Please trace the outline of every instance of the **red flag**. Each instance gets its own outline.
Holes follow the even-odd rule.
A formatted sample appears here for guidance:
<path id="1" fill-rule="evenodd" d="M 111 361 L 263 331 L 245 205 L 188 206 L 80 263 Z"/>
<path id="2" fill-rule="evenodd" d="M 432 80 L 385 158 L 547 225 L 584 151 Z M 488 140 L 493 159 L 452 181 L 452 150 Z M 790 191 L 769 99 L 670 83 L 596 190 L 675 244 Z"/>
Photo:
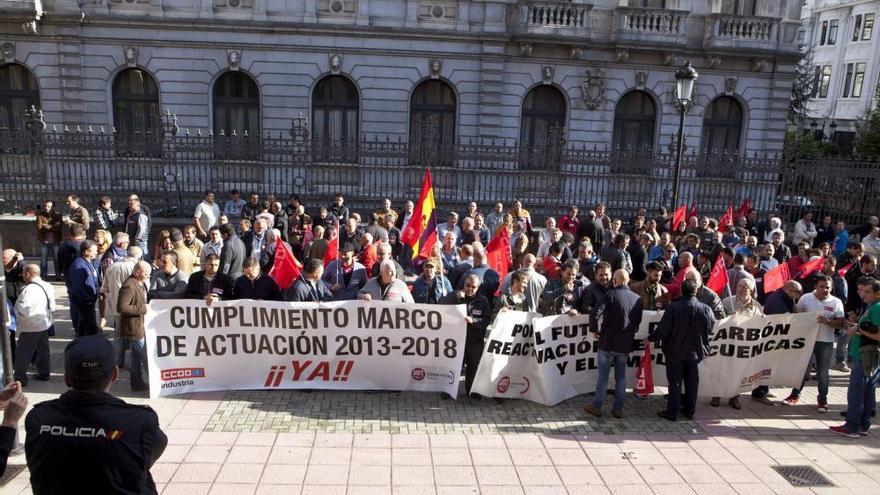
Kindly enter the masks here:
<path id="1" fill-rule="evenodd" d="M 285 290 L 290 287 L 295 280 L 300 277 L 302 269 L 302 265 L 295 257 L 288 246 L 279 238 L 276 243 L 274 264 L 269 274 L 276 282 L 281 290 Z"/>
<path id="2" fill-rule="evenodd" d="M 691 205 L 690 211 L 688 215 L 688 219 L 692 217 L 698 217 L 696 203 L 694 200 Z"/>
<path id="3" fill-rule="evenodd" d="M 800 271 L 796 274 L 794 278 L 799 279 L 805 279 L 813 273 L 823 268 L 824 263 L 824 259 L 821 257 L 817 257 L 807 262 L 802 265 Z"/>
<path id="4" fill-rule="evenodd" d="M 438 240 L 437 235 L 436 229 L 429 231 L 427 236 L 424 240 L 419 242 L 420 250 L 418 253 L 418 256 L 426 259 L 431 257 L 434 246 L 436 245 Z"/>
<path id="5" fill-rule="evenodd" d="M 686 215 L 686 205 L 682 205 L 674 211 L 672 223 L 672 230 L 676 231 L 679 224 L 686 221 L 685 215 Z"/>
<path id="6" fill-rule="evenodd" d="M 340 237 L 339 226 L 338 220 L 334 221 L 334 225 L 336 229 L 336 237 L 333 239 L 331 239 L 325 252 L 323 259 L 323 263 L 325 267 L 329 265 L 329 263 L 337 259 L 338 255 L 339 247 L 339 241 Z"/>
<path id="7" fill-rule="evenodd" d="M 764 288 L 764 293 L 768 294 L 783 286 L 785 282 L 791 278 L 788 263 L 782 263 L 765 274 L 763 278 Z"/>
<path id="8" fill-rule="evenodd" d="M 736 214 L 738 218 L 747 216 L 748 212 L 751 208 L 750 203 L 750 198 L 746 198 L 742 204 L 739 207 Z"/>
<path id="9" fill-rule="evenodd" d="M 640 397 L 646 397 L 654 392 L 653 377 L 651 359 L 651 350 L 649 342 L 646 339 L 645 344 L 645 349 L 636 372 L 636 383 L 634 393 Z"/>
<path id="10" fill-rule="evenodd" d="M 853 265 L 855 263 L 851 262 L 842 268 L 838 271 L 838 275 L 841 277 L 845 277 L 846 274 Z"/>
<path id="11" fill-rule="evenodd" d="M 720 232 L 724 233 L 727 229 L 729 224 L 733 224 L 734 221 L 732 205 L 729 204 L 728 208 L 724 214 L 719 221 L 718 227 Z"/>
<path id="12" fill-rule="evenodd" d="M 706 287 L 711 290 L 720 297 L 724 297 L 723 294 L 724 289 L 728 287 L 729 281 L 727 270 L 724 261 L 723 256 L 718 256 L 718 257 L 710 273 L 710 276 L 706 284 Z"/>
<path id="13" fill-rule="evenodd" d="M 503 280 L 510 269 L 511 260 L 510 257 L 510 249 L 509 234 L 506 228 L 502 228 L 490 242 L 486 248 L 487 258 L 487 264 L 498 273 L 499 280 Z"/>

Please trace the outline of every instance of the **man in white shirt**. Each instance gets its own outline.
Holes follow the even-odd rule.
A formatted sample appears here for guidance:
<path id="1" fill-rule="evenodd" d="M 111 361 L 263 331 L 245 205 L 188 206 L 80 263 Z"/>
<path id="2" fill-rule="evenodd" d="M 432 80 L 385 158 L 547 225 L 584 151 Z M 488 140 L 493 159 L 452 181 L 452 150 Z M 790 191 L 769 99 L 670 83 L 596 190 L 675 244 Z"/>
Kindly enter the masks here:
<path id="1" fill-rule="evenodd" d="M 123 368 L 125 361 L 125 348 L 123 339 L 120 335 L 120 325 L 121 321 L 117 309 L 117 303 L 120 289 L 133 272 L 135 265 L 142 257 L 142 250 L 136 246 L 129 246 L 127 252 L 128 256 L 110 266 L 105 272 L 100 290 L 101 296 L 99 310 L 102 319 L 101 327 L 105 327 L 108 322 L 113 324 L 115 334 L 113 342 L 117 367 Z"/>
<path id="2" fill-rule="evenodd" d="M 220 211 L 219 207 L 214 201 L 214 193 L 209 190 L 204 193 L 204 200 L 196 207 L 193 218 L 194 224 L 197 228 L 199 237 L 203 239 L 207 239 L 207 233 L 210 228 L 216 225 L 220 216 Z"/>
<path id="3" fill-rule="evenodd" d="M 827 275 L 821 274 L 816 277 L 815 290 L 811 293 L 801 296 L 796 305 L 797 312 L 815 312 L 819 314 L 816 319 L 818 326 L 818 333 L 813 352 L 817 371 L 818 385 L 817 412 L 828 413 L 827 396 L 829 385 L 829 372 L 835 338 L 835 329 L 843 328 L 846 324 L 844 308 L 842 301 L 836 297 L 831 295 L 832 281 Z M 810 374 L 809 366 L 800 387 L 794 388 L 789 396 L 782 402 L 787 405 L 796 405 L 799 401 L 799 396 Z"/>
<path id="4" fill-rule="evenodd" d="M 52 312 L 56 309 L 54 293 L 54 288 L 40 278 L 40 267 L 35 264 L 30 264 L 23 267 L 22 276 L 25 286 L 18 296 L 15 306 L 15 310 L 18 324 L 17 329 L 18 338 L 14 368 L 14 378 L 24 386 L 28 385 L 28 377 L 27 373 L 30 362 L 35 353 L 38 372 L 35 378 L 41 381 L 48 381 L 50 377 L 50 366 L 49 331 L 54 322 Z"/>

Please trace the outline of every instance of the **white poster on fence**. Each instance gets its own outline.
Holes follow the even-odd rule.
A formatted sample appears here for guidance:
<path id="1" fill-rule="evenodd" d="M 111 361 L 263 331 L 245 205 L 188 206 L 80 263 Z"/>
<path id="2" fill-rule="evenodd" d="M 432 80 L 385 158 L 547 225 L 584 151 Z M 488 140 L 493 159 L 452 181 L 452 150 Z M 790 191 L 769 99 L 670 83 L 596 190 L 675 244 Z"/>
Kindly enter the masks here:
<path id="1" fill-rule="evenodd" d="M 151 397 L 202 391 L 247 389 L 298 389 L 413 390 L 457 394 L 464 350 L 465 323 L 464 306 L 407 304 L 355 301 L 324 303 L 293 303 L 243 300 L 214 303 L 210 307 L 202 300 L 152 301 L 145 319 Z"/>
<path id="2" fill-rule="evenodd" d="M 519 398 L 552 405 L 580 394 L 594 391 L 597 377 L 597 339 L 588 331 L 589 319 L 586 315 L 541 317 L 533 313 L 508 311 L 499 314 L 487 341 L 472 391 L 490 397 Z M 817 332 L 814 313 L 750 318 L 735 316 L 717 322 L 710 344 L 711 354 L 700 366 L 700 395 L 727 397 L 746 392 L 759 385 L 782 386 L 796 386 L 800 384 Z M 646 311 L 633 343 L 634 349 L 628 361 L 627 381 L 629 388 L 635 384 L 635 373 L 644 352 L 644 342 L 651 328 L 660 322 L 663 312 Z M 653 377 L 655 386 L 666 386 L 665 359 L 660 349 L 652 344 Z M 613 389 L 613 379 L 609 379 L 609 387 Z"/>

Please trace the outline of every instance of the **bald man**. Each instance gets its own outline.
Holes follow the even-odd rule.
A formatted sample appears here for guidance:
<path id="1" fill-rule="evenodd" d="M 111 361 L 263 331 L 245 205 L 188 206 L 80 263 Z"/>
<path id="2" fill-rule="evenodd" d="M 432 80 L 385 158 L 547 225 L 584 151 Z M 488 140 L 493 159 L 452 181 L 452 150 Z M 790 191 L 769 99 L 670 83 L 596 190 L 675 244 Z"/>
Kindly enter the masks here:
<path id="1" fill-rule="evenodd" d="M 145 374 L 143 370 L 146 366 L 144 319 L 147 309 L 147 292 L 151 269 L 150 264 L 144 261 L 138 261 L 135 265 L 132 274 L 119 291 L 117 309 L 121 319 L 120 326 L 120 332 L 122 336 L 130 345 L 130 361 L 129 366 L 131 387 L 132 391 L 148 391 L 149 387 L 145 379 Z"/>
<path id="2" fill-rule="evenodd" d="M 42 280 L 40 267 L 35 264 L 27 264 L 22 271 L 22 277 L 25 284 L 15 304 L 15 309 L 18 320 L 17 332 L 18 336 L 17 350 L 14 365 L 15 370 L 14 374 L 15 380 L 20 381 L 23 387 L 28 385 L 28 377 L 27 372 L 32 357 L 36 354 L 36 361 L 38 372 L 35 378 L 41 381 L 48 381 L 50 377 L 50 362 L 49 335 L 54 323 L 52 312 L 56 309 L 54 291 L 52 286 Z"/>
<path id="3" fill-rule="evenodd" d="M 614 271 L 612 278 L 612 286 L 607 292 L 607 301 L 596 315 L 602 318 L 598 337 L 598 374 L 594 401 L 584 406 L 586 412 L 597 417 L 603 415 L 601 411 L 607 388 L 611 367 L 614 367 L 616 393 L 612 409 L 612 416 L 622 419 L 626 386 L 626 371 L 628 358 L 633 349 L 633 341 L 642 319 L 643 308 L 641 298 L 629 289 L 629 273 L 623 268 Z"/>

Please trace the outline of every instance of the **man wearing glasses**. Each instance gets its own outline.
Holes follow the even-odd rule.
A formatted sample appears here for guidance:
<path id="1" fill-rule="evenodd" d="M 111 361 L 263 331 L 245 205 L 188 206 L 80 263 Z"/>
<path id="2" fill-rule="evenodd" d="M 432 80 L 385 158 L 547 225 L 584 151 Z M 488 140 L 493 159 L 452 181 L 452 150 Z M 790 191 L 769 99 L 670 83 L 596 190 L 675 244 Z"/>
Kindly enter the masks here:
<path id="1" fill-rule="evenodd" d="M 482 354 L 486 329 L 491 322 L 492 308 L 487 298 L 479 293 L 481 282 L 479 276 L 474 273 L 468 273 L 463 280 L 463 289 L 452 293 L 442 299 L 442 304 L 466 304 L 466 315 L 467 329 L 464 352 L 465 378 L 466 393 L 470 395 L 473 383 Z"/>

